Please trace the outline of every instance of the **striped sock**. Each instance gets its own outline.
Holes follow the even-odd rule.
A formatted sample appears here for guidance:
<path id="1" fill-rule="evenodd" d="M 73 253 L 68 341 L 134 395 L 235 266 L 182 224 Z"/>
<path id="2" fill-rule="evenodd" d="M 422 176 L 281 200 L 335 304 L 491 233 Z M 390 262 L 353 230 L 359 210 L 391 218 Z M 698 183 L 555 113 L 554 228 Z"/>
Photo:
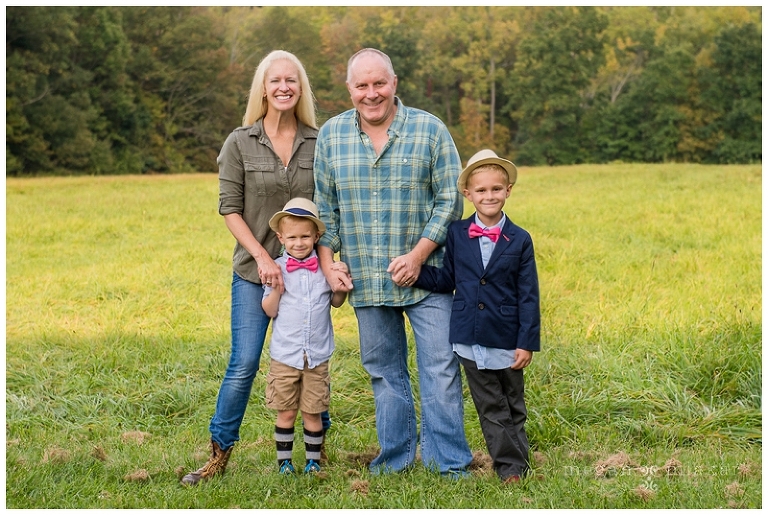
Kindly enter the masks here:
<path id="1" fill-rule="evenodd" d="M 278 465 L 282 464 L 283 461 L 292 459 L 292 455 L 294 435 L 294 428 L 282 428 L 275 425 L 275 433 L 274 435 L 276 443 L 277 457 Z"/>
<path id="2" fill-rule="evenodd" d="M 319 463 L 321 454 L 321 446 L 323 439 L 323 430 L 314 432 L 304 429 L 304 438 L 307 463 L 311 460 Z"/>

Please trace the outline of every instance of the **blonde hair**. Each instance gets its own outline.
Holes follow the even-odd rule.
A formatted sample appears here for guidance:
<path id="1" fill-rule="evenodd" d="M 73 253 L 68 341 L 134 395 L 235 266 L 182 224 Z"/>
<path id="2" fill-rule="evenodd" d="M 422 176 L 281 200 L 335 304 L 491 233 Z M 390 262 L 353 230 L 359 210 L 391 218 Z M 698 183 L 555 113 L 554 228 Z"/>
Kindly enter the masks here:
<path id="1" fill-rule="evenodd" d="M 282 50 L 275 50 L 265 56 L 256 69 L 252 82 L 245 114 L 243 118 L 243 126 L 249 126 L 266 115 L 268 107 L 268 103 L 265 97 L 265 79 L 268 71 L 274 62 L 285 59 L 295 65 L 298 71 L 301 91 L 300 97 L 295 109 L 295 115 L 301 122 L 310 127 L 317 129 L 315 100 L 305 68 L 296 56 L 289 52 Z"/>
<path id="2" fill-rule="evenodd" d="M 510 179 L 509 174 L 506 169 L 502 166 L 497 164 L 492 163 L 488 163 L 480 166 L 471 171 L 467 178 L 466 183 L 468 184 L 470 178 L 479 173 L 484 172 L 496 171 L 497 172 L 505 177 L 505 181 L 508 186 L 511 182 Z"/>

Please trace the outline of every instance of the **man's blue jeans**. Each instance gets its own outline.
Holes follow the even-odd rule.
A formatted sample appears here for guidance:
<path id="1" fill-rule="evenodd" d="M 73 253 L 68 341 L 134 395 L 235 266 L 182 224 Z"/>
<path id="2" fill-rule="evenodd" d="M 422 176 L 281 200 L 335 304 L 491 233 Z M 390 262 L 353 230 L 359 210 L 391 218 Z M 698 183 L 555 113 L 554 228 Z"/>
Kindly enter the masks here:
<path id="1" fill-rule="evenodd" d="M 473 458 L 465 437 L 461 378 L 458 360 L 449 341 L 449 329 L 452 295 L 433 293 L 414 305 L 402 307 L 375 306 L 355 308 L 359 329 L 362 365 L 370 375 L 374 394 L 377 433 L 381 451 L 370 465 L 373 472 L 398 472 L 414 464 L 418 441 L 416 416 L 410 377 L 407 365 L 408 351 L 404 315 L 407 315 L 414 332 L 421 401 L 421 456 L 425 466 L 444 474 L 465 471 Z"/>
<path id="2" fill-rule="evenodd" d="M 232 288 L 231 319 L 232 346 L 230 360 L 220 388 L 215 412 L 209 426 L 212 440 L 216 442 L 222 450 L 226 450 L 239 440 L 239 430 L 244 416 L 254 380 L 259 368 L 260 360 L 270 319 L 262 309 L 263 286 L 241 279 L 237 274 L 233 274 Z M 330 419 L 326 411 L 323 415 L 323 429 L 330 427 Z"/>

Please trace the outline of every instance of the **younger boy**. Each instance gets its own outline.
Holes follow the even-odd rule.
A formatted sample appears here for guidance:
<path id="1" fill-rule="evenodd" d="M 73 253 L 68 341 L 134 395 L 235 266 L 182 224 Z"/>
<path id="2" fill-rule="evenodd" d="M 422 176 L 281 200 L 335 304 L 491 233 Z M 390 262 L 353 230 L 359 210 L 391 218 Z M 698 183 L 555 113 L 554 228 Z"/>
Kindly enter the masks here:
<path id="1" fill-rule="evenodd" d="M 278 411 L 275 432 L 279 474 L 295 474 L 292 458 L 295 420 L 299 409 L 302 415 L 306 456 L 305 474 L 320 472 L 321 447 L 323 440 L 321 413 L 328 410 L 330 401 L 329 360 L 334 349 L 334 339 L 329 306 L 340 307 L 346 299 L 346 292 L 332 292 L 319 266 L 314 246 L 326 227 L 318 218 L 316 205 L 307 199 L 294 198 L 270 219 L 269 224 L 285 248 L 284 254 L 275 260 L 282 270 L 284 288 L 278 289 L 265 285 L 262 306 L 267 315 L 273 319 L 270 347 L 271 363 L 267 377 L 266 406 Z M 343 263 L 335 263 L 343 271 L 347 270 Z"/>
<path id="2" fill-rule="evenodd" d="M 450 324 L 450 341 L 464 368 L 493 467 L 500 479 L 506 483 L 518 482 L 529 470 L 529 446 L 524 426 L 527 416 L 524 395 L 523 369 L 530 364 L 533 351 L 540 351 L 540 313 L 538 281 L 532 239 L 526 231 L 512 223 L 502 210 L 516 180 L 517 170 L 513 163 L 486 149 L 472 156 L 459 178 L 457 187 L 476 209 L 475 215 L 450 224 L 442 269 L 424 265 L 414 286 L 441 292 L 455 291 Z"/>

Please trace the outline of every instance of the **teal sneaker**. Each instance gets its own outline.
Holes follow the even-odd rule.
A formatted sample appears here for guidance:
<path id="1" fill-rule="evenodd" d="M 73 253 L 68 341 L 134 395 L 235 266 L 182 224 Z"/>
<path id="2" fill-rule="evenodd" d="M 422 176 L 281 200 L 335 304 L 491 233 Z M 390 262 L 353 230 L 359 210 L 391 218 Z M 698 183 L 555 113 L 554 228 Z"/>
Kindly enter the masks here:
<path id="1" fill-rule="evenodd" d="M 287 460 L 286 460 L 281 463 L 279 470 L 279 474 L 284 475 L 291 475 L 296 473 L 295 469 L 291 461 Z"/>
<path id="2" fill-rule="evenodd" d="M 304 473 L 307 474 L 311 474 L 316 473 L 321 471 L 321 467 L 320 467 L 319 463 L 314 460 L 310 459 L 307 463 L 306 468 L 305 466 Z"/>

